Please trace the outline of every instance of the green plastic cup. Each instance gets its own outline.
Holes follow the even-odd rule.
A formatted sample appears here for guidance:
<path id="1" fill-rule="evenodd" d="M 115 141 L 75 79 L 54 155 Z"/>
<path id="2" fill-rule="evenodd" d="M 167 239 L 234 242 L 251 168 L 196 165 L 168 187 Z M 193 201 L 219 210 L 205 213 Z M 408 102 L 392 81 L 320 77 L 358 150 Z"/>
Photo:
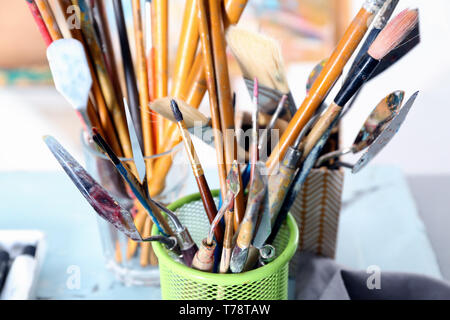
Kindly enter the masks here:
<path id="1" fill-rule="evenodd" d="M 276 259 L 265 266 L 251 271 L 239 274 L 216 274 L 199 271 L 188 267 L 174 260 L 165 248 L 160 243 L 153 243 L 153 249 L 159 261 L 160 280 L 162 297 L 165 300 L 286 300 L 288 296 L 288 275 L 289 263 L 297 249 L 298 243 L 298 228 L 293 217 L 289 215 L 282 227 L 274 243 L 276 250 Z M 177 214 L 181 221 L 189 230 L 194 240 L 198 245 L 206 236 L 210 226 L 199 193 L 182 198 L 167 207 Z M 158 230 L 154 226 L 153 235 L 158 234 Z M 213 196 L 217 199 L 218 191 L 214 191 Z"/>

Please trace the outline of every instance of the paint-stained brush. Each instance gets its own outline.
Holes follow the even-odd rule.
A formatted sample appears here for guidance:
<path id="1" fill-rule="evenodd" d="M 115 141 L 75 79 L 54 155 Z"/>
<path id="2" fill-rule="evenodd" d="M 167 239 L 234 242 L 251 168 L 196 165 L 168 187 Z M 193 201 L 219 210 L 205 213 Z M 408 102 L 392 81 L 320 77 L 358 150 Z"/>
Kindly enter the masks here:
<path id="1" fill-rule="evenodd" d="M 217 211 L 216 206 L 204 174 L 204 172 L 187 129 L 183 119 L 183 116 L 176 101 L 171 99 L 171 104 L 173 113 L 178 125 L 180 133 L 182 137 L 189 160 L 191 164 L 192 170 L 195 177 L 206 213 L 210 222 L 212 223 L 216 217 Z M 223 230 L 219 225 L 215 230 L 215 236 L 218 243 L 222 243 L 223 237 Z"/>
<path id="2" fill-rule="evenodd" d="M 254 237 L 259 215 L 260 209 L 266 193 L 266 185 L 263 180 L 260 170 L 262 169 L 258 166 L 256 166 L 253 177 L 251 181 L 247 205 L 246 211 L 239 230 L 235 245 L 233 249 L 230 264 L 230 268 L 233 273 L 238 273 L 242 272 L 248 257 L 250 246 Z"/>
<path id="3" fill-rule="evenodd" d="M 198 250 L 197 246 L 193 240 L 187 228 L 181 224 L 176 214 L 157 201 L 152 202 L 163 212 L 167 214 L 170 218 L 174 225 L 174 236 L 176 239 L 182 255 L 182 259 L 187 266 L 191 266 L 193 261 L 194 257 Z"/>
<path id="4" fill-rule="evenodd" d="M 286 196 L 286 198 L 273 226 L 271 234 L 267 241 L 269 245 L 275 240 L 282 225 L 285 220 L 290 209 L 302 187 L 310 171 L 313 167 L 317 159 L 329 136 L 331 130 L 330 128 L 320 140 L 303 163 L 303 167 L 298 171 Z M 390 123 L 372 144 L 368 151 L 363 155 L 355 165 L 350 165 L 349 168 L 353 170 L 353 174 L 358 172 L 374 159 L 377 154 L 382 151 L 400 129 L 411 109 L 418 95 L 417 91 L 405 104 L 400 111 Z"/>
<path id="5" fill-rule="evenodd" d="M 269 172 L 273 172 L 277 165 L 279 160 L 283 158 L 288 148 L 292 145 L 303 128 L 314 115 L 317 109 L 323 103 L 323 98 L 330 90 L 342 72 L 346 64 L 366 33 L 372 20 L 387 0 L 366 0 L 358 13 L 350 25 L 331 56 L 305 99 L 282 136 L 278 144 L 273 151 L 266 164 L 269 169 Z"/>
<path id="6" fill-rule="evenodd" d="M 405 10 L 390 22 L 373 43 L 366 54 L 360 60 L 352 77 L 348 78 L 332 103 L 324 114 L 320 118 L 305 141 L 304 152 L 304 158 L 309 154 L 312 149 L 327 130 L 340 116 L 344 107 L 365 82 L 383 58 L 403 40 L 416 25 L 418 21 L 418 10 Z"/>
<path id="7" fill-rule="evenodd" d="M 62 94 L 63 96 L 79 114 L 87 133 L 92 127 L 87 112 L 87 106 L 90 92 L 92 85 L 92 80 L 87 60 L 83 46 L 80 42 L 74 39 L 62 39 L 53 42 L 47 49 L 47 57 L 52 74 L 55 86 L 58 92 Z"/>
<path id="8" fill-rule="evenodd" d="M 139 96 L 136 81 L 136 76 L 131 53 L 126 27 L 122 4 L 121 0 L 113 0 L 114 13 L 115 13 L 117 29 L 119 35 L 121 55 L 124 73 L 126 82 L 127 94 L 130 105 L 130 110 L 139 140 L 142 148 L 143 148 L 142 137 L 142 131 Z"/>
<path id="9" fill-rule="evenodd" d="M 261 100 L 261 111 L 268 114 L 273 114 L 282 96 L 287 95 L 285 110 L 289 115 L 289 120 L 297 111 L 287 80 L 285 73 L 281 50 L 276 40 L 261 34 L 237 27 L 231 27 L 227 33 L 227 41 L 233 53 L 239 64 L 248 88 L 251 93 L 254 85 L 252 79 L 257 78 L 260 86 Z"/>

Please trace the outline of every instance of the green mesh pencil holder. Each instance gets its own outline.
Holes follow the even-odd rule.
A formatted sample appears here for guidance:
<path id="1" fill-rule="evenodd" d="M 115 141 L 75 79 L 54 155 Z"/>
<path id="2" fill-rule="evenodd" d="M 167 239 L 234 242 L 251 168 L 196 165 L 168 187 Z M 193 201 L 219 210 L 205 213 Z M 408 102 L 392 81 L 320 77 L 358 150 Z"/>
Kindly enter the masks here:
<path id="1" fill-rule="evenodd" d="M 298 230 L 295 220 L 289 215 L 287 220 L 283 225 L 274 243 L 277 257 L 274 261 L 261 268 L 240 274 L 213 274 L 192 269 L 174 260 L 164 247 L 158 243 L 153 243 L 153 249 L 159 260 L 160 279 L 162 298 L 166 300 L 286 300 L 288 295 L 288 276 L 289 262 L 297 249 L 298 241 Z M 210 225 L 203 207 L 199 193 L 180 199 L 168 207 L 177 214 L 180 220 L 188 229 L 195 242 L 199 244 L 207 234 Z M 158 234 L 157 227 L 153 227 L 153 234 Z M 217 198 L 219 192 L 215 191 L 213 195 Z"/>

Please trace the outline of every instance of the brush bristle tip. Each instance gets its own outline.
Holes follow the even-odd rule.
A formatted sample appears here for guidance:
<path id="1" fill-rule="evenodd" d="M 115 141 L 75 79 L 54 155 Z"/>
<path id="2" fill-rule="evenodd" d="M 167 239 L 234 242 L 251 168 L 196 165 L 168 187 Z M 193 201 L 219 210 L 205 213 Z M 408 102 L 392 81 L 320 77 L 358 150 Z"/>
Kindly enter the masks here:
<path id="1" fill-rule="evenodd" d="M 172 111 L 176 121 L 178 122 L 183 121 L 183 116 L 176 101 L 173 98 L 170 103 L 171 105 Z"/>

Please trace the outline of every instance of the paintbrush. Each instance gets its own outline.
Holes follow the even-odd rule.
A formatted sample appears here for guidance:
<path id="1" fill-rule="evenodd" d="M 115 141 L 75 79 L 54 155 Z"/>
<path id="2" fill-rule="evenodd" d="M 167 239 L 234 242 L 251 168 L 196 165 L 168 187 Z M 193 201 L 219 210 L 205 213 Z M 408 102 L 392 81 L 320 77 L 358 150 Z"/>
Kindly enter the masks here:
<path id="1" fill-rule="evenodd" d="M 53 40 L 46 26 L 42 16 L 34 0 L 26 0 L 28 6 L 39 30 L 46 45 L 47 47 L 51 44 Z"/>
<path id="2" fill-rule="evenodd" d="M 338 44 L 334 52 L 312 87 L 310 92 L 305 99 L 290 123 L 286 131 L 282 136 L 278 144 L 273 151 L 266 164 L 269 169 L 269 172 L 273 172 L 280 158 L 283 158 L 288 148 L 292 145 L 299 134 L 314 114 L 316 110 L 322 103 L 323 99 L 332 87 L 342 72 L 345 65 L 366 33 L 373 18 L 379 11 L 387 0 L 366 0 L 355 18 Z"/>
<path id="3" fill-rule="evenodd" d="M 52 10 L 47 0 L 34 0 L 34 1 L 39 9 L 41 15 L 49 33 L 50 34 L 53 41 L 64 38 L 62 36 L 62 35 L 52 11 Z"/>
<path id="4" fill-rule="evenodd" d="M 177 239 L 170 237 L 159 236 L 149 237 L 142 237 L 134 224 L 132 215 L 129 211 L 125 209 L 110 195 L 108 191 L 92 178 L 86 170 L 51 136 L 45 136 L 44 141 L 64 170 L 76 186 L 98 215 L 132 240 L 139 242 L 148 242 L 157 241 L 163 243 L 168 249 L 177 251 Z"/>
<path id="5" fill-rule="evenodd" d="M 263 201 L 266 194 L 266 186 L 261 176 L 260 167 L 256 166 L 252 179 L 251 178 L 249 193 L 246 211 L 238 232 L 236 243 L 233 249 L 230 264 L 230 268 L 233 273 L 239 273 L 243 270 L 249 254 L 249 248 L 255 234 L 256 227 L 258 220 L 258 213 L 260 212 L 261 204 Z"/>
<path id="6" fill-rule="evenodd" d="M 207 242 L 208 246 L 212 244 L 215 230 L 218 226 L 222 219 L 224 215 L 227 211 L 230 211 L 234 204 L 235 197 L 240 192 L 239 177 L 238 179 L 239 172 L 238 165 L 237 161 L 234 161 L 227 177 L 227 195 L 223 202 L 221 207 L 215 218 L 211 224 L 206 242 Z"/>
<path id="7" fill-rule="evenodd" d="M 347 77 L 350 77 L 356 70 L 358 62 L 360 61 L 367 52 L 372 44 L 389 21 L 399 2 L 399 0 L 388 0 L 384 5 L 376 18 L 373 23 L 373 27 L 368 34 L 364 42 L 356 56 L 353 63 L 352 67 L 351 67 Z"/>
<path id="8" fill-rule="evenodd" d="M 203 169 L 199 160 L 190 136 L 184 123 L 183 116 L 176 101 L 172 99 L 171 104 L 173 113 L 175 118 L 189 158 L 194 176 L 195 176 L 196 180 L 201 196 L 204 208 L 210 222 L 212 223 L 216 217 L 217 211 L 215 203 L 204 174 Z M 215 230 L 216 241 L 221 244 L 223 240 L 223 230 L 219 225 Z"/>
<path id="9" fill-rule="evenodd" d="M 223 21 L 223 15 L 221 1 L 209 0 L 209 23 L 211 31 L 212 48 L 218 103 L 220 115 L 220 120 L 223 138 L 224 158 L 227 172 L 230 170 L 233 162 L 238 159 L 237 148 L 237 142 L 235 134 L 234 112 L 233 103 L 233 98 L 231 89 L 226 48 L 227 44 L 225 37 L 225 29 Z M 245 208 L 244 205 L 244 198 L 242 181 L 239 173 L 239 183 L 241 186 L 242 192 L 237 195 L 235 201 L 235 229 L 237 230 L 239 224 L 243 217 Z"/>
<path id="10" fill-rule="evenodd" d="M 141 106 L 140 114 L 142 122 L 142 132 L 144 151 L 144 155 L 147 157 L 154 155 L 153 134 L 152 129 L 151 114 L 148 105 L 150 99 L 149 96 L 148 84 L 147 63 L 145 50 L 143 26 L 142 23 L 141 4 L 140 0 L 132 0 L 132 5 L 134 28 L 136 47 L 136 57 L 139 88 L 140 108 Z M 152 171 L 152 165 L 151 161 L 147 161 L 147 168 L 149 178 Z"/>
<path id="11" fill-rule="evenodd" d="M 214 254 L 217 244 L 214 240 L 210 246 L 206 241 L 206 239 L 204 239 L 201 244 L 200 247 L 195 256 L 192 263 L 192 268 L 202 271 L 208 272 L 212 272 L 214 267 Z"/>
<path id="12" fill-rule="evenodd" d="M 272 130 L 274 129 L 278 119 L 282 112 L 288 97 L 289 96 L 283 95 L 268 125 L 264 129 L 260 135 L 258 144 L 259 154 L 262 161 L 266 161 L 269 155 L 268 150 L 268 146 L 272 142 L 271 138 L 272 134 Z"/>
<path id="13" fill-rule="evenodd" d="M 159 98 L 166 97 L 168 94 L 168 39 L 169 34 L 168 32 L 169 28 L 168 23 L 168 0 L 152 0 L 152 36 L 154 55 L 154 65 L 155 89 L 154 98 Z M 165 128 L 167 124 L 164 118 L 154 114 L 154 120 L 157 124 L 156 138 L 158 147 L 157 151 L 160 153 L 167 151 L 165 141 Z"/>
<path id="14" fill-rule="evenodd" d="M 326 154 L 319 158 L 315 166 L 318 167 L 331 160 L 339 158 L 344 155 L 351 153 L 356 154 L 368 148 L 389 124 L 398 112 L 402 104 L 405 92 L 403 91 L 396 91 L 383 98 L 380 102 L 370 114 L 364 123 L 352 145 L 352 146 Z"/>
<path id="15" fill-rule="evenodd" d="M 392 20 L 380 34 L 370 47 L 368 51 L 360 60 L 352 77 L 348 78 L 332 103 L 324 114 L 320 118 L 305 141 L 303 158 L 305 158 L 330 126 L 340 115 L 346 104 L 361 87 L 383 58 L 405 38 L 417 24 L 418 20 L 418 10 L 405 10 Z"/>
<path id="16" fill-rule="evenodd" d="M 120 97 L 123 97 L 121 84 L 121 80 L 119 75 L 116 57 L 111 37 L 109 24 L 107 11 L 108 9 L 106 3 L 103 1 L 94 1 L 92 11 L 93 9 L 93 16 L 97 26 L 102 50 L 107 68 L 108 69 L 109 77 L 113 85 L 115 91 L 118 98 L 118 103 L 120 103 Z"/>
<path id="17" fill-rule="evenodd" d="M 250 184 L 252 184 L 254 176 L 256 165 L 259 159 L 258 140 L 258 117 L 259 111 L 258 96 L 259 94 L 258 79 L 254 79 L 253 97 L 252 104 L 253 102 L 252 119 L 252 130 L 251 135 L 252 139 L 250 149 L 250 163 L 251 167 L 250 172 Z"/>
<path id="18" fill-rule="evenodd" d="M 198 250 L 197 246 L 193 240 L 187 228 L 181 224 L 176 214 L 167 208 L 157 201 L 153 201 L 158 208 L 169 216 L 174 224 L 175 229 L 174 232 L 174 236 L 176 239 L 182 254 L 182 258 L 184 262 L 187 266 L 191 266 L 193 259 L 195 255 Z"/>
<path id="19" fill-rule="evenodd" d="M 130 103 L 130 112 L 132 116 L 134 125 L 140 142 L 141 148 L 144 149 L 142 139 L 142 127 L 139 106 L 139 96 L 136 81 L 136 77 L 131 54 L 126 28 L 126 25 L 121 0 L 113 0 L 114 9 L 116 20 L 117 30 L 119 35 L 121 54 L 123 68 L 125 76 L 128 99 Z"/>
<path id="20" fill-rule="evenodd" d="M 248 88 L 251 93 L 254 87 L 252 79 L 258 78 L 261 94 L 261 111 L 268 114 L 273 114 L 278 103 L 283 95 L 287 95 L 288 97 L 284 111 L 286 111 L 289 119 L 297 112 L 294 100 L 289 87 L 285 73 L 281 50 L 278 43 L 273 39 L 264 35 L 240 28 L 236 27 L 231 27 L 227 33 L 227 40 L 235 58 L 239 64 Z"/>
<path id="21" fill-rule="evenodd" d="M 122 177 L 123 177 L 130 187 L 133 193 L 139 201 L 147 211 L 150 216 L 157 227 L 160 233 L 165 236 L 172 236 L 173 232 L 171 228 L 167 222 L 163 217 L 160 212 L 155 206 L 149 199 L 148 194 L 144 188 L 139 182 L 135 176 L 129 170 L 120 160 L 111 149 L 104 139 L 98 132 L 95 127 L 93 129 L 93 135 L 92 137 L 94 141 L 98 146 L 110 159 Z"/>

